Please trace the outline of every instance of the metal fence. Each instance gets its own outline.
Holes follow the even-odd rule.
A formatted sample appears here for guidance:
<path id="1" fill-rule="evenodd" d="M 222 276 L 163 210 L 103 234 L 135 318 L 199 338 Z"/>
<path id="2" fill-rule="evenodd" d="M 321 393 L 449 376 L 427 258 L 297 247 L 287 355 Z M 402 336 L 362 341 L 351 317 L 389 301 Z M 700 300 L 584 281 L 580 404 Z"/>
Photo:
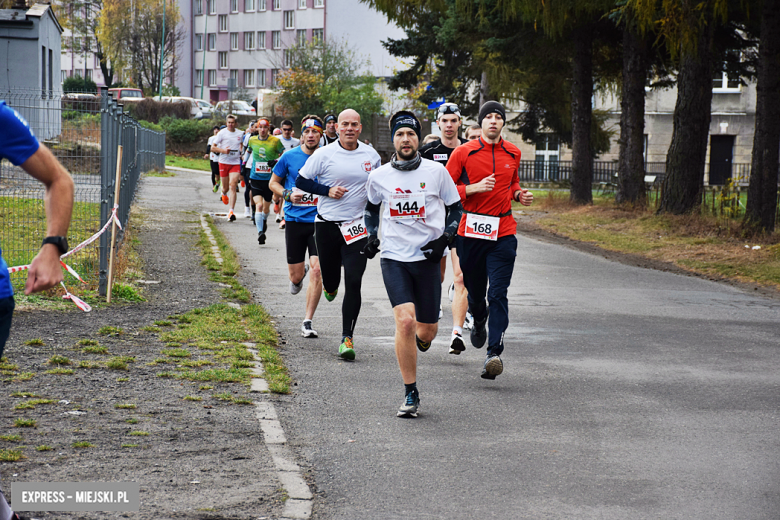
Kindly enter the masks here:
<path id="1" fill-rule="evenodd" d="M 75 184 L 75 202 L 68 238 L 71 247 L 78 244 L 98 231 L 107 221 L 113 208 L 116 177 L 117 145 L 123 145 L 120 200 L 118 214 L 123 226 L 127 223 L 130 209 L 141 173 L 154 169 L 163 170 L 165 161 L 165 134 L 146 129 L 133 119 L 107 94 L 96 96 L 66 94 L 36 90 L 0 91 L 0 98 L 26 118 L 38 138 L 48 147 L 71 174 Z M 2 161 L 0 169 L 0 247 L 9 266 L 28 264 L 37 253 L 46 234 L 46 221 L 43 201 L 44 186 L 8 161 Z M 97 287 L 101 295 L 106 293 L 110 233 L 104 233 L 100 239 L 68 259 L 68 263 L 91 285 Z M 26 272 L 11 274 L 12 285 L 18 289 L 24 285 Z"/>

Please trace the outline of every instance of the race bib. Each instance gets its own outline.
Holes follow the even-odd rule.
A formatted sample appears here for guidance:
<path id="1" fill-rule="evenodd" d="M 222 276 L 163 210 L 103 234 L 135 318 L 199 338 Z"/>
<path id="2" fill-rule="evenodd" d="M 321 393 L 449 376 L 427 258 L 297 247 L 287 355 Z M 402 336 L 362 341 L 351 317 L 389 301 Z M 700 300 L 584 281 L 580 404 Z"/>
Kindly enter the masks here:
<path id="1" fill-rule="evenodd" d="M 301 193 L 303 198 L 298 202 L 292 202 L 292 205 L 298 207 L 308 207 L 317 206 L 318 200 L 318 195 L 309 193 L 294 188 L 293 191 L 294 194 Z"/>
<path id="2" fill-rule="evenodd" d="M 433 160 L 436 161 L 442 161 L 447 162 L 449 157 L 448 156 L 447 154 L 434 154 L 433 156 Z"/>
<path id="3" fill-rule="evenodd" d="M 391 193 L 389 205 L 390 213 L 390 218 L 397 219 L 420 219 L 426 217 L 425 210 L 425 193 Z"/>
<path id="4" fill-rule="evenodd" d="M 339 224 L 340 229 L 347 245 L 348 245 L 363 238 L 368 236 L 363 217 L 350 221 Z"/>
<path id="5" fill-rule="evenodd" d="M 469 213 L 467 216 L 465 228 L 465 237 L 496 241 L 498 236 L 500 218 L 491 216 L 477 215 Z"/>
<path id="6" fill-rule="evenodd" d="M 229 151 L 228 155 L 232 156 L 236 156 L 240 154 L 240 151 L 238 150 L 229 150 Z"/>
<path id="7" fill-rule="evenodd" d="M 269 167 L 267 162 L 256 162 L 255 165 L 255 172 L 258 173 L 271 173 L 271 168 Z"/>

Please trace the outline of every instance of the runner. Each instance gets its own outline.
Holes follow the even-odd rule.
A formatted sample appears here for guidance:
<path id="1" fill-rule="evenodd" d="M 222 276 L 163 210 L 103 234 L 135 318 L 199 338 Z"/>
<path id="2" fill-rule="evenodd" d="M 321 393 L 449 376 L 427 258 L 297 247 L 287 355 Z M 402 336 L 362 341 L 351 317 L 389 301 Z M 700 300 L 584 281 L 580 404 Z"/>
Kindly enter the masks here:
<path id="1" fill-rule="evenodd" d="M 438 115 L 437 122 L 442 134 L 440 139 L 420 148 L 420 155 L 424 158 L 438 162 L 445 166 L 456 147 L 469 141 L 458 137 L 459 130 L 462 124 L 460 109 L 456 103 L 445 103 L 438 107 Z M 450 246 L 453 274 L 453 283 L 448 291 L 450 300 L 452 304 L 453 330 L 450 343 L 449 353 L 458 355 L 465 350 L 465 344 L 462 337 L 464 325 L 468 322 L 468 329 L 471 325 L 471 318 L 468 314 L 468 305 L 466 289 L 463 283 L 463 277 L 455 243 Z M 441 278 L 443 281 L 446 271 L 446 254 L 441 263 Z"/>
<path id="2" fill-rule="evenodd" d="M 516 146 L 502 139 L 501 133 L 505 120 L 505 108 L 499 102 L 489 101 L 480 108 L 478 120 L 482 127 L 482 137 L 456 148 L 446 165 L 463 201 L 464 214 L 460 223 L 456 242 L 470 309 L 474 316 L 474 325 L 471 331 L 471 344 L 480 349 L 488 340 L 488 347 L 481 378 L 492 379 L 503 372 L 503 363 L 500 356 L 504 348 L 504 334 L 508 326 L 508 309 L 507 290 L 511 280 L 517 250 L 516 226 L 511 207 L 512 200 L 528 206 L 533 202 L 533 194 L 520 187 L 518 175 L 520 151 Z M 489 325 L 489 338 L 485 325 Z M 486 294 L 490 312 L 486 304 Z"/>
<path id="3" fill-rule="evenodd" d="M 367 183 L 368 201 L 365 212 L 369 237 L 363 253 L 370 259 L 379 251 L 380 241 L 378 237 L 380 206 L 384 204 L 382 219 L 382 242 L 381 265 L 384 282 L 393 310 L 396 328 L 395 337 L 395 350 L 405 389 L 405 400 L 396 414 L 400 417 L 417 417 L 420 400 L 417 385 L 417 349 L 426 353 L 438 331 L 438 315 L 441 293 L 440 262 L 445 249 L 454 240 L 462 212 L 459 194 L 446 169 L 441 164 L 422 158 L 418 151 L 421 128 L 419 121 L 411 112 L 400 111 L 390 119 L 391 133 L 396 152 L 389 163 L 381 167 L 370 175 Z"/>
<path id="4" fill-rule="evenodd" d="M 236 117 L 230 114 L 226 118 L 227 127 L 218 133 L 211 149 L 219 153 L 219 163 L 222 192 L 222 203 L 229 205 L 228 218 L 231 222 L 237 220 L 234 212 L 239 175 L 241 158 L 240 151 L 242 132 L 236 130 Z"/>
<path id="5" fill-rule="evenodd" d="M 465 134 L 465 138 L 470 141 L 470 140 L 474 140 L 479 138 L 482 134 L 482 129 L 480 125 L 476 124 L 471 124 L 467 129 Z"/>
<path id="6" fill-rule="evenodd" d="M 269 186 L 274 193 L 285 200 L 284 211 L 287 224 L 285 238 L 290 284 L 290 292 L 294 295 L 300 293 L 305 276 L 311 270 L 311 277 L 306 293 L 306 303 L 305 316 L 301 328 L 302 336 L 317 338 L 317 333 L 312 326 L 312 319 L 321 295 L 322 281 L 314 234 L 314 223 L 317 213 L 317 197 L 303 192 L 294 186 L 299 171 L 319 146 L 319 142 L 324 130 L 324 124 L 318 116 L 308 114 L 302 121 L 302 144 L 283 154 L 274 167 Z M 307 250 L 309 254 L 309 265 L 304 264 Z"/>
<path id="7" fill-rule="evenodd" d="M 300 145 L 301 141 L 293 136 L 294 134 L 292 121 L 286 119 L 281 122 L 281 137 L 278 137 L 284 146 L 286 151 L 288 151 Z"/>
<path id="8" fill-rule="evenodd" d="M 323 119 L 325 123 L 325 133 L 321 139 L 320 144 L 322 147 L 335 142 L 338 140 L 337 125 L 337 119 L 335 115 L 331 114 L 327 114 Z"/>
<path id="9" fill-rule="evenodd" d="M 363 219 L 366 200 L 366 183 L 371 171 L 379 167 L 381 160 L 375 149 L 358 141 L 362 128 L 359 114 L 350 108 L 340 113 L 338 119 L 338 143 L 318 149 L 299 172 L 296 187 L 308 193 L 318 195 L 318 213 L 315 222 L 315 239 L 321 267 L 324 295 L 329 302 L 336 297 L 341 278 L 341 268 L 344 267 L 345 289 L 342 311 L 342 341 L 339 348 L 339 355 L 344 359 L 351 360 L 355 358 L 353 336 L 361 305 L 361 287 L 367 259 L 361 252 L 368 239 Z"/>
<path id="10" fill-rule="evenodd" d="M 211 170 L 211 178 L 214 194 L 219 190 L 220 182 L 220 178 L 218 158 L 219 154 L 211 150 L 211 146 L 216 138 L 217 135 L 220 130 L 220 127 L 215 125 L 212 130 L 213 135 L 208 138 L 206 155 L 204 155 L 204 159 L 209 159 Z"/>
<path id="11" fill-rule="evenodd" d="M 284 151 L 284 147 L 277 137 L 269 135 L 270 127 L 270 120 L 266 117 L 262 117 L 257 120 L 256 127 L 259 135 L 251 137 L 248 143 L 248 148 L 252 151 L 254 166 L 250 176 L 250 183 L 253 199 L 256 205 L 255 223 L 258 231 L 258 244 L 262 245 L 266 242 L 267 221 L 270 210 L 273 193 L 269 187 L 269 183 L 272 173 L 272 168 L 276 165 L 277 161 Z"/>
<path id="12" fill-rule="evenodd" d="M 241 187 L 249 187 L 249 179 L 254 163 L 253 157 L 251 152 L 247 147 L 249 139 L 253 136 L 257 134 L 257 130 L 255 126 L 256 121 L 251 120 L 242 138 L 242 161 L 243 163 Z M 251 189 L 246 188 L 244 193 L 245 203 L 245 218 L 250 218 L 254 221 L 255 206 L 250 195 Z"/>

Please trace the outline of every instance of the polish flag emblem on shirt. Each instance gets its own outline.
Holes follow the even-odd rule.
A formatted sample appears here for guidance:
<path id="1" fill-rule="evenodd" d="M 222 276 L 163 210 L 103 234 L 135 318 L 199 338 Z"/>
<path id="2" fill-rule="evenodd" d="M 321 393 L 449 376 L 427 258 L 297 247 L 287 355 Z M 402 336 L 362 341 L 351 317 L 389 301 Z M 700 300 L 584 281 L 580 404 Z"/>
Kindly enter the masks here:
<path id="1" fill-rule="evenodd" d="M 372 169 L 372 165 L 370 161 L 365 161 L 362 165 L 363 168 L 365 172 L 370 172 Z"/>

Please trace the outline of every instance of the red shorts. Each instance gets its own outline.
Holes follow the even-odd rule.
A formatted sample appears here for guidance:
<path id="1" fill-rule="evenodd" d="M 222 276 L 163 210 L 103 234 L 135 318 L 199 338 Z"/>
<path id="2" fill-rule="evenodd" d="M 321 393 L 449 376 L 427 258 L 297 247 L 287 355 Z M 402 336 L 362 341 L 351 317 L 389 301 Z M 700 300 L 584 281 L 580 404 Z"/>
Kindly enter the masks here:
<path id="1" fill-rule="evenodd" d="M 219 163 L 219 167 L 220 177 L 229 177 L 230 174 L 234 172 L 236 173 L 240 173 L 240 164 L 229 164 Z"/>

